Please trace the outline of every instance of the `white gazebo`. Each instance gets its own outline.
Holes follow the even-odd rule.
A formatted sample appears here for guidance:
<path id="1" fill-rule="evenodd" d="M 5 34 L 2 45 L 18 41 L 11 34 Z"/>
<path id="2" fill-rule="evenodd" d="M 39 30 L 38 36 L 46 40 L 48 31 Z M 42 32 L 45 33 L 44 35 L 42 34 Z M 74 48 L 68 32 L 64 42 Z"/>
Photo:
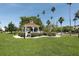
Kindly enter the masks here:
<path id="1" fill-rule="evenodd" d="M 39 26 L 40 28 L 40 26 L 36 24 L 32 21 L 30 21 L 30 22 L 26 24 L 23 26 L 25 34 L 26 38 L 27 37 L 29 30 L 28 31 L 29 27 L 32 28 L 32 31 L 29 32 L 34 33 L 36 33 L 34 32 L 40 33 Z M 37 31 L 35 31 L 35 28 L 37 28 Z"/>

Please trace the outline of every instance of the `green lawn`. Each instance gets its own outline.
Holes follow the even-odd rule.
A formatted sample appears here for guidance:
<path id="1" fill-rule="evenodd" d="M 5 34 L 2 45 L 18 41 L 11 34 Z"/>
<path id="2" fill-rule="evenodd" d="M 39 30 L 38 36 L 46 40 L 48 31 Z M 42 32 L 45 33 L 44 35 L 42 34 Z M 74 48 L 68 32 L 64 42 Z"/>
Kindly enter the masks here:
<path id="1" fill-rule="evenodd" d="M 14 56 L 18 55 L 23 56 L 21 55 L 25 56 L 28 55 L 26 56 L 31 55 L 29 56 L 33 55 L 31 56 L 38 56 L 36 55 L 41 56 L 50 55 L 48 56 L 57 55 L 55 56 L 63 55 L 61 56 L 66 55 L 79 55 L 79 38 L 77 38 L 76 36 L 70 37 L 68 36 L 64 36 L 60 38 L 51 38 L 53 37 L 45 38 L 34 39 L 32 38 L 27 40 L 25 39 L 16 39 L 12 37 L 14 36 L 10 34 L 0 33 L 0 55 L 5 55 L 3 56 L 9 55 L 10 57 L 10 55 Z"/>

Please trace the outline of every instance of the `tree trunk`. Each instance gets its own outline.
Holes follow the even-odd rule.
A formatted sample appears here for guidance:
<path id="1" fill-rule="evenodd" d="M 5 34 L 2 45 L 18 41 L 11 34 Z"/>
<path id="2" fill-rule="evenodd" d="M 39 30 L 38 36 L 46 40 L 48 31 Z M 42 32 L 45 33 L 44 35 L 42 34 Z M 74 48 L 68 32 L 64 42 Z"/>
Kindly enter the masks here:
<path id="1" fill-rule="evenodd" d="M 12 30 L 11 33 L 12 35 Z"/>
<path id="2" fill-rule="evenodd" d="M 62 35 L 62 22 L 61 24 L 61 37 Z"/>
<path id="3" fill-rule="evenodd" d="M 76 21 L 74 21 L 74 29 L 76 29 Z"/>

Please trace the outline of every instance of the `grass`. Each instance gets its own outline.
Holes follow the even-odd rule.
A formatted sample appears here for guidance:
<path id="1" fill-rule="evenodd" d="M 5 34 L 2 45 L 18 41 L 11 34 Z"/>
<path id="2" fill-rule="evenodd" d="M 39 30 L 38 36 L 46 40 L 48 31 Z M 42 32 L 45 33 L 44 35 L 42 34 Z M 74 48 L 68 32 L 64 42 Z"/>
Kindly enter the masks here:
<path id="1" fill-rule="evenodd" d="M 63 55 L 68 56 L 72 56 L 70 55 L 76 56 L 74 55 L 79 55 L 79 38 L 78 38 L 75 36 L 70 36 L 72 37 L 65 35 L 67 36 L 63 36 L 59 38 L 55 38 L 51 37 L 45 38 L 33 39 L 35 38 L 25 39 L 17 39 L 13 38 L 13 35 L 12 34 L 0 33 L 0 55 L 3 56 L 65 56 Z"/>

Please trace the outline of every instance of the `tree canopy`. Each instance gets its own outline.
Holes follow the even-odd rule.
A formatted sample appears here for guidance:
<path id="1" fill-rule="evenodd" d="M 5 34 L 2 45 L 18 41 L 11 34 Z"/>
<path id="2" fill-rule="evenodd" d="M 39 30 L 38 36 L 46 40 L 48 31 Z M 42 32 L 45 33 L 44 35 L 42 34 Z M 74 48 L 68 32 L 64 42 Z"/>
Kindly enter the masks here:
<path id="1" fill-rule="evenodd" d="M 75 17 L 79 18 L 79 10 L 78 10 L 75 15 Z"/>
<path id="2" fill-rule="evenodd" d="M 54 8 L 56 7 L 52 7 L 51 10 L 53 13 L 54 13 L 56 9 Z"/>
<path id="3" fill-rule="evenodd" d="M 41 27 L 43 26 L 41 19 L 35 16 L 27 17 L 23 16 L 25 17 L 20 17 L 21 20 L 20 25 L 21 26 L 30 22 L 30 21 L 34 21 L 33 22 Z"/>
<path id="4" fill-rule="evenodd" d="M 12 34 L 13 31 L 16 31 L 16 27 L 11 21 L 8 25 L 8 32 L 9 30 Z"/>
<path id="5" fill-rule="evenodd" d="M 64 19 L 63 17 L 60 17 L 58 21 L 61 23 L 65 20 Z"/>
<path id="6" fill-rule="evenodd" d="M 50 21 L 50 20 L 47 20 L 46 24 L 47 23 L 48 26 L 51 22 Z"/>

